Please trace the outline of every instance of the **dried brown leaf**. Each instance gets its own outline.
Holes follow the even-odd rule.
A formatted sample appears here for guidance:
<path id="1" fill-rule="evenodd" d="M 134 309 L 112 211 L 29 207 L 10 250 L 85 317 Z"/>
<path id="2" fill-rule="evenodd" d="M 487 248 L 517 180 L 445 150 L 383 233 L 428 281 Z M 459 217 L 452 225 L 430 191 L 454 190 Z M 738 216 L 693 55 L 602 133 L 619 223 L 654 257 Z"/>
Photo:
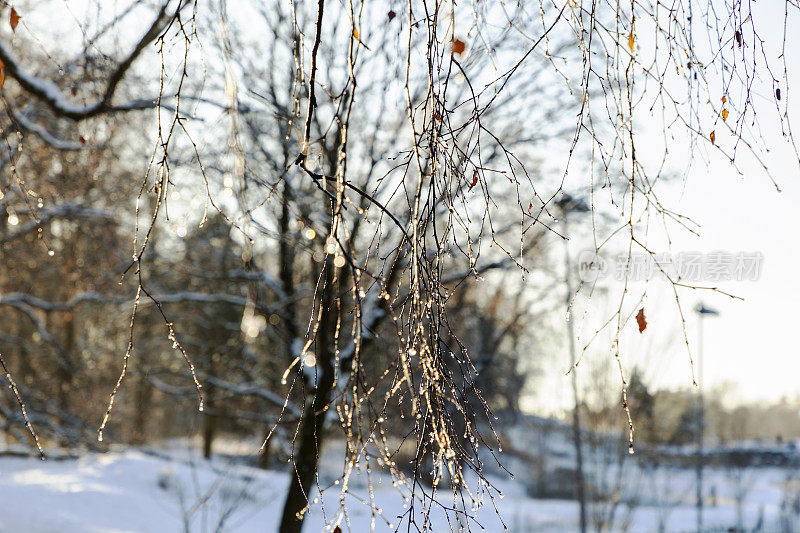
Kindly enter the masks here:
<path id="1" fill-rule="evenodd" d="M 640 334 L 641 333 L 646 329 L 647 325 L 647 323 L 644 312 L 644 308 L 641 308 L 637 314 L 636 317 L 637 322 L 639 330 Z"/>
<path id="2" fill-rule="evenodd" d="M 21 18 L 18 13 L 14 7 L 11 8 L 11 9 L 9 22 L 10 20 L 10 25 L 11 28 L 14 33 L 19 23 L 20 18 Z"/>

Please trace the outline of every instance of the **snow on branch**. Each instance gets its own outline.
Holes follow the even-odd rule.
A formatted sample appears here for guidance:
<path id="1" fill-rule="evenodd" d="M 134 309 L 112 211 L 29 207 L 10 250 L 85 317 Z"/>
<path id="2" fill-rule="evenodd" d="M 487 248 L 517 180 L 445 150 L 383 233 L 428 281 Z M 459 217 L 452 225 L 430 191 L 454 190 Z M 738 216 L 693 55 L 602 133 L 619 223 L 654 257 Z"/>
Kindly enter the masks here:
<path id="1" fill-rule="evenodd" d="M 116 106 L 112 104 L 112 100 L 119 85 L 132 65 L 147 45 L 159 37 L 168 24 L 188 2 L 181 1 L 175 13 L 171 15 L 167 14 L 168 1 L 164 3 L 147 31 L 125 59 L 120 62 L 110 76 L 102 97 L 94 103 L 85 105 L 74 103 L 64 98 L 61 89 L 52 81 L 35 76 L 23 68 L 22 63 L 9 49 L 4 42 L 0 40 L 0 59 L 3 63 L 5 75 L 15 79 L 24 90 L 44 103 L 58 116 L 78 121 L 83 120 L 105 113 L 148 109 L 156 106 L 156 99 L 140 99 Z"/>
<path id="2" fill-rule="evenodd" d="M 21 225 L 15 230 L 0 240 L 0 244 L 5 244 L 36 230 L 44 224 L 54 219 L 61 218 L 69 219 L 72 218 L 98 218 L 113 221 L 115 217 L 107 211 L 90 207 L 76 203 L 67 203 L 36 213 L 36 219 Z"/>
<path id="3" fill-rule="evenodd" d="M 260 384 L 254 383 L 233 383 L 214 376 L 206 376 L 205 382 L 220 389 L 223 389 L 233 394 L 259 397 L 272 403 L 280 407 L 284 407 L 288 412 L 297 417 L 301 416 L 302 412 L 301 408 L 292 402 L 287 402 L 284 395 L 272 392 Z"/>
<path id="4" fill-rule="evenodd" d="M 58 302 L 47 301 L 27 293 L 18 292 L 8 293 L 0 297 L 0 305 L 8 305 L 13 306 L 24 305 L 46 311 L 65 311 L 73 309 L 83 303 L 91 302 L 105 304 L 127 304 L 134 300 L 133 296 L 106 295 L 93 291 L 86 291 L 76 295 L 68 301 Z M 153 298 L 161 303 L 195 302 L 204 303 L 222 303 L 244 308 L 248 303 L 247 298 L 235 294 L 219 293 L 205 293 L 189 291 L 181 291 L 176 293 L 160 294 L 154 294 Z M 269 311 L 265 306 L 257 306 L 259 309 L 263 308 Z"/>
<path id="5" fill-rule="evenodd" d="M 80 142 L 64 140 L 57 137 L 49 131 L 43 126 L 38 124 L 23 112 L 19 113 L 15 113 L 10 107 L 9 110 L 10 114 L 18 127 L 24 131 L 36 135 L 44 142 L 58 150 L 69 151 L 76 151 L 91 148 L 100 148 L 100 147 L 87 145 Z"/>

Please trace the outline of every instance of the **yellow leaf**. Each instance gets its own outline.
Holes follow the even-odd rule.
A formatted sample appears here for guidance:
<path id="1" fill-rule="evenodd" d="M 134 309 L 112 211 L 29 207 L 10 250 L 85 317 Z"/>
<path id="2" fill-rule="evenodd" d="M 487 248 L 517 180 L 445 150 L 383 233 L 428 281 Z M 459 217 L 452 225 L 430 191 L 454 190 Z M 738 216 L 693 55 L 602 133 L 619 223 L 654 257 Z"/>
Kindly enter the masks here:
<path id="1" fill-rule="evenodd" d="M 358 31 L 354 26 L 353 29 L 352 35 L 355 41 L 356 41 L 367 50 L 371 49 L 360 39 L 360 35 Z"/>
<path id="2" fill-rule="evenodd" d="M 723 104 L 727 102 L 727 99 L 725 95 L 724 94 L 721 100 Z"/>
<path id="3" fill-rule="evenodd" d="M 723 109 L 721 113 L 721 114 L 723 121 L 726 121 L 729 113 L 727 109 Z"/>
<path id="4" fill-rule="evenodd" d="M 634 52 L 635 43 L 635 39 L 633 31 L 630 32 L 628 39 L 628 45 L 632 53 L 633 52 Z"/>
<path id="5" fill-rule="evenodd" d="M 715 142 L 715 133 L 716 132 L 712 131 L 709 136 L 712 143 L 713 145 Z"/>

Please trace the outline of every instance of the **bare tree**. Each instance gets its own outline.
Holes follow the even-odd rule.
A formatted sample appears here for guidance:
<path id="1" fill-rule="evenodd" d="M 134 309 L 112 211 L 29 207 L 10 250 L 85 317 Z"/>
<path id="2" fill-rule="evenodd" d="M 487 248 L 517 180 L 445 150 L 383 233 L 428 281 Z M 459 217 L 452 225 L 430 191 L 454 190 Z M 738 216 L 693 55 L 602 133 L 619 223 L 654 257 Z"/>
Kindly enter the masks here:
<path id="1" fill-rule="evenodd" d="M 2 205 L 21 227 L 50 239 L 43 222 L 55 219 L 46 202 L 35 202 L 32 166 L 41 161 L 21 139 L 30 133 L 55 150 L 70 150 L 88 144 L 78 128 L 91 128 L 94 138 L 131 112 L 148 112 L 156 137 L 140 184 L 120 200 L 132 213 L 132 252 L 121 271 L 133 294 L 63 294 L 52 302 L 21 294 L 14 302 L 58 355 L 61 383 L 71 384 L 76 340 L 67 312 L 59 340 L 37 313 L 69 309 L 86 302 L 131 302 L 121 367 L 97 432 L 102 441 L 139 342 L 137 324 L 151 310 L 196 394 L 199 410 L 216 407 L 205 401 L 202 383 L 248 397 L 241 384 L 225 380 L 213 366 L 198 367 L 169 304 L 188 301 L 222 303 L 220 317 L 241 313 L 245 332 L 267 315 L 280 317 L 281 401 L 265 385 L 272 377 L 253 374 L 271 366 L 266 360 L 246 368 L 261 398 L 278 408 L 264 446 L 289 414 L 294 422 L 292 478 L 280 531 L 298 531 L 320 488 L 317 471 L 320 449 L 331 426 L 339 426 L 347 443 L 339 507 L 329 517 L 331 528 L 346 522 L 348 485 L 358 467 L 386 469 L 408 497 L 407 527 L 426 527 L 434 507 L 468 528 L 475 494 L 462 488 L 471 469 L 491 495 L 497 494 L 482 474 L 481 447 L 497 452 L 500 440 L 492 432 L 493 411 L 476 386 L 480 372 L 451 317 L 458 287 L 512 266 L 527 274 L 527 258 L 544 234 L 559 239 L 553 205 L 562 195 L 569 171 L 585 170 L 589 177 L 580 187 L 593 216 L 607 204 L 617 223 L 606 239 L 592 223 L 596 251 L 622 237 L 630 259 L 634 251 L 655 255 L 646 238 L 650 223 L 694 229 L 689 221 L 661 201 L 657 187 L 666 166 L 641 159 L 640 124 L 658 111 L 667 154 L 668 132 L 680 131 L 691 145 L 735 161 L 740 151 L 767 169 L 759 154 L 761 138 L 748 127 L 757 119 L 753 84 L 770 89 L 776 122 L 794 148 L 788 109 L 788 72 L 785 53 L 772 60 L 750 4 L 736 3 L 700 8 L 685 4 L 576 2 L 459 5 L 412 0 L 397 4 L 272 3 L 232 9 L 224 0 L 210 5 L 170 0 L 78 21 L 81 35 L 78 49 L 49 53 L 47 29 L 29 23 L 23 7 L 8 18 L 18 38 L 0 43 L 5 108 L 6 167 Z M 232 293 L 158 292 L 157 235 L 182 205 L 171 198 L 179 190 L 200 201 L 191 223 L 206 224 L 212 211 L 229 225 L 242 249 L 242 282 Z M 612 355 L 620 371 L 622 408 L 631 452 L 634 432 L 619 338 L 645 295 L 630 296 L 627 280 L 618 307 L 600 330 L 613 330 Z M 396 412 L 402 413 L 415 448 L 411 476 L 400 470 L 388 434 Z M 682 323 L 681 291 L 711 290 L 668 275 Z M 445 508 L 437 497 L 437 481 L 448 476 L 457 505 Z M 791 11 L 798 6 L 786 1 L 783 43 Z M 23 397 L 4 367 L 23 414 Z M 256 36 L 266 61 L 251 52 Z M 373 520 L 383 519 L 369 494 Z M 783 64 L 782 79 L 773 74 L 774 61 Z"/>

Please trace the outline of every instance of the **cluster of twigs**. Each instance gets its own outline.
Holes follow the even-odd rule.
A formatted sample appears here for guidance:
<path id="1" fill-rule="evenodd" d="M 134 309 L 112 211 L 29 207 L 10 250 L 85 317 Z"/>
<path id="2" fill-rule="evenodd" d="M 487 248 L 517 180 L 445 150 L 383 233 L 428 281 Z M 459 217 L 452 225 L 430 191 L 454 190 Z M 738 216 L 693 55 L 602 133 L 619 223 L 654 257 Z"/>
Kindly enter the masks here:
<path id="1" fill-rule="evenodd" d="M 226 80 L 226 103 L 213 102 L 231 117 L 230 149 L 240 186 L 237 209 L 220 200 L 205 165 L 206 154 L 193 138 L 185 101 L 202 101 L 190 87 L 193 50 L 199 50 L 198 20 L 207 15 L 197 2 L 164 2 L 143 36 L 110 74 L 97 102 L 84 107 L 65 102 L 54 83 L 32 76 L 3 44 L 0 49 L 6 75 L 59 119 L 75 121 L 155 107 L 158 138 L 137 199 L 133 259 L 124 274 L 136 279 L 136 294 L 122 368 L 97 435 L 101 440 L 133 351 L 137 309 L 145 297 L 155 304 L 167 329 L 167 337 L 188 366 L 203 411 L 202 383 L 168 313 L 147 285 L 145 272 L 153 231 L 166 215 L 178 134 L 182 134 L 205 190 L 206 208 L 218 211 L 243 238 L 249 262 L 272 197 L 281 191 L 288 222 L 297 190 L 312 190 L 311 210 L 296 220 L 324 241 L 305 330 L 290 331 L 293 349 L 283 379 L 289 396 L 300 395 L 303 403 L 294 439 L 295 472 L 283 524 L 303 516 L 313 504 L 321 442 L 332 420 L 337 418 L 347 442 L 339 508 L 327 518 L 331 528 L 346 520 L 350 480 L 356 470 L 387 469 L 408 500 L 407 524 L 425 528 L 436 505 L 467 528 L 475 507 L 498 493 L 482 475 L 483 450 L 498 451 L 500 438 L 491 430 L 493 414 L 474 384 L 479 374 L 449 317 L 450 298 L 461 285 L 510 264 L 524 272 L 532 235 L 542 228 L 551 232 L 561 212 L 556 209 L 574 159 L 587 157 L 589 178 L 576 189 L 590 206 L 596 252 L 623 234 L 630 258 L 637 248 L 652 255 L 645 236 L 651 224 L 678 225 L 694 231 L 691 222 L 661 203 L 656 187 L 667 170 L 668 130 L 678 127 L 703 154 L 717 150 L 732 162 L 742 146 L 765 168 L 756 147 L 754 89 L 768 75 L 781 125 L 794 146 L 787 110 L 788 92 L 785 53 L 783 80 L 773 76 L 751 5 L 737 1 L 701 10 L 693 3 L 574 1 L 464 6 L 423 0 L 377 7 L 354 1 L 340 7 L 318 0 L 312 13 L 290 2 L 290 16 L 277 19 L 290 30 L 292 57 L 288 104 L 281 115 L 285 164 L 263 179 L 254 178 L 248 152 L 268 149 L 241 142 L 241 127 L 252 127 L 251 109 L 242 107 L 235 82 Z M 536 138 L 506 139 L 514 122 L 525 123 L 519 101 L 544 107 L 549 104 L 516 93 L 525 87 L 516 81 L 545 64 L 550 87 L 560 83 L 578 118 L 556 118 L 538 128 L 573 129 L 559 181 L 544 195 L 523 152 L 536 149 Z M 403 112 L 386 156 L 369 166 L 360 143 L 359 124 L 390 93 Z M 153 44 L 160 59 L 157 98 L 113 104 L 132 64 Z M 638 151 L 639 121 L 656 110 L 664 130 L 665 156 L 654 172 Z M 603 327 L 616 330 L 612 352 L 619 365 L 631 450 L 634 430 L 627 402 L 619 336 L 631 316 L 627 280 L 618 309 Z M 398 412 L 411 421 L 405 438 L 415 442 L 411 474 L 397 462 L 399 448 L 392 438 Z M 602 194 L 622 221 L 606 237 L 599 236 L 594 217 Z M 364 357 L 389 330 L 386 364 L 378 369 Z M 220 9 L 224 62 L 235 56 L 224 4 Z M 446 479 L 452 488 L 454 505 L 444 505 L 436 490 Z M 701 287 L 670 278 L 681 318 L 680 289 Z M 281 265 L 282 290 L 288 293 L 293 280 L 292 270 Z M 369 68 L 395 72 L 395 78 L 371 76 Z M 503 47 L 504 41 L 526 44 L 522 52 Z M 467 484 L 469 469 L 478 475 L 478 488 Z M 12 178 L 22 188 L 24 183 L 12 164 Z M 24 414 L 23 402 L 4 368 Z M 380 515 L 369 491 L 373 517 Z M 785 21 L 795 5 L 787 0 Z M 9 159 L 20 157 L 8 144 Z"/>

